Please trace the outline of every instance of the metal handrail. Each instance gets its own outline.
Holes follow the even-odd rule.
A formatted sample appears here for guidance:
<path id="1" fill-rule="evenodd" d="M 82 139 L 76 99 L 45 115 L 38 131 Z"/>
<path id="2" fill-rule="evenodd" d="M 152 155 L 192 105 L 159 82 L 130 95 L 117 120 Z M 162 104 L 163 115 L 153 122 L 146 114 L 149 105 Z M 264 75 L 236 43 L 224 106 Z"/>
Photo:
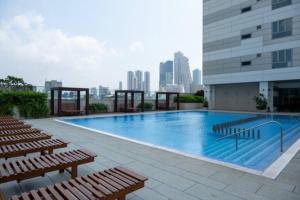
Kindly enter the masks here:
<path id="1" fill-rule="evenodd" d="M 236 144 L 236 151 L 238 148 L 238 144 L 239 134 L 250 130 L 253 129 L 269 124 L 273 123 L 279 126 L 280 130 L 280 151 L 283 152 L 283 129 L 282 124 L 277 121 L 271 120 L 273 121 L 270 121 L 254 126 L 247 129 L 245 129 L 236 133 L 232 134 L 234 135 L 229 135 L 216 139 L 218 140 L 222 140 L 229 137 L 235 136 Z"/>

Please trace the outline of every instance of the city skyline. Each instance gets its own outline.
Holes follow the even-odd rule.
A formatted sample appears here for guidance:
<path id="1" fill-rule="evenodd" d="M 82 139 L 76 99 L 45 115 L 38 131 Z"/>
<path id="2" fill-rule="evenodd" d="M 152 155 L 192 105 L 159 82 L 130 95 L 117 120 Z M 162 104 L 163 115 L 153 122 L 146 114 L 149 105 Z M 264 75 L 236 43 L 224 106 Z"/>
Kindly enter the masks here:
<path id="1" fill-rule="evenodd" d="M 55 0 L 50 2 L 45 1 L 29 0 L 25 3 L 19 0 L 2 0 L 0 4 L 0 31 L 3 37 L 0 37 L 0 63 L 3 76 L 10 75 L 24 78 L 25 81 L 38 86 L 42 86 L 45 80 L 61 80 L 65 86 L 84 87 L 93 87 L 97 85 L 105 85 L 111 88 L 118 88 L 118 81 L 126 82 L 126 71 L 135 70 L 133 66 L 142 66 L 138 69 L 152 73 L 152 81 L 150 90 L 158 90 L 159 70 L 157 66 L 161 60 L 167 60 L 172 58 L 173 53 L 179 50 L 189 57 L 192 68 L 202 66 L 202 2 L 197 0 L 184 1 L 179 0 L 174 3 L 170 0 L 160 1 L 161 0 L 145 1 L 130 0 L 125 2 L 118 0 L 107 1 L 101 0 L 97 1 L 92 0 L 87 3 L 75 0 L 72 4 Z"/>

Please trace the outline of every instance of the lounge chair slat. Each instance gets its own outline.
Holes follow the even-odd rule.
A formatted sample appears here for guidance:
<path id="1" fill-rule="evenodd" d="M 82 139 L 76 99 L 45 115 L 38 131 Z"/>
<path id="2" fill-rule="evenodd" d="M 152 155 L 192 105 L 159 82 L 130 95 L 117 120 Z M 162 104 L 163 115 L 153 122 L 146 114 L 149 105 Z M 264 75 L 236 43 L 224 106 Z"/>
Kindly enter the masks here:
<path id="1" fill-rule="evenodd" d="M 97 178 L 93 173 L 92 175 L 88 175 L 88 179 L 86 179 L 90 181 L 90 183 L 94 182 L 97 186 L 100 186 L 105 188 L 110 192 L 112 193 L 113 191 L 113 193 L 118 191 L 118 189 L 109 184 L 103 180 L 99 178 Z"/>
<path id="2" fill-rule="evenodd" d="M 76 190 L 78 190 L 83 194 L 89 199 L 95 199 L 95 195 L 94 197 L 93 194 L 85 188 L 80 185 L 75 181 L 78 179 L 72 179 L 68 182 L 74 187 L 78 189 Z"/>
<path id="3" fill-rule="evenodd" d="M 105 195 L 106 196 L 112 195 L 112 192 L 103 186 L 94 182 L 89 176 L 86 177 L 79 177 L 79 178 L 75 180 L 81 183 L 81 184 L 85 183 L 87 186 L 90 185 L 88 188 L 93 194 L 100 198 L 101 198 Z"/>
<path id="4" fill-rule="evenodd" d="M 62 196 L 58 193 L 54 187 L 55 186 L 49 186 L 48 185 L 47 190 L 49 190 L 49 191 L 54 198 L 55 196 L 55 199 L 60 200 L 64 200 L 63 196 Z"/>
<path id="5" fill-rule="evenodd" d="M 63 181 L 65 182 L 62 182 L 62 185 L 66 187 L 71 193 L 79 199 L 82 200 L 89 200 L 89 199 L 82 195 L 80 191 L 75 187 L 72 187 L 67 181 Z"/>

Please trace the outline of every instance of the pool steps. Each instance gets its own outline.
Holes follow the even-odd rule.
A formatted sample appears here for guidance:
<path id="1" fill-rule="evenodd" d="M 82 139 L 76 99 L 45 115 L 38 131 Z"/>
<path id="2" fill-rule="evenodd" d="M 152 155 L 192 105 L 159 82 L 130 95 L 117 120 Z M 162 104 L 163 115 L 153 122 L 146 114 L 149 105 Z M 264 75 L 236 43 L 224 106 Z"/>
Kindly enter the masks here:
<path id="1" fill-rule="evenodd" d="M 279 134 L 265 141 L 261 140 L 251 140 L 239 139 L 239 150 L 235 150 L 235 143 L 232 137 L 228 139 L 220 142 L 221 143 L 207 148 L 204 152 L 205 156 L 216 158 L 223 161 L 229 161 L 235 163 L 241 164 L 245 166 L 252 166 L 259 165 L 259 162 L 267 156 L 271 159 L 275 156 L 269 156 L 272 154 L 280 154 L 279 148 L 276 148 L 280 146 Z M 294 138 L 300 133 L 300 125 L 298 123 L 292 127 L 284 131 L 284 147 L 287 144 L 292 143 Z"/>

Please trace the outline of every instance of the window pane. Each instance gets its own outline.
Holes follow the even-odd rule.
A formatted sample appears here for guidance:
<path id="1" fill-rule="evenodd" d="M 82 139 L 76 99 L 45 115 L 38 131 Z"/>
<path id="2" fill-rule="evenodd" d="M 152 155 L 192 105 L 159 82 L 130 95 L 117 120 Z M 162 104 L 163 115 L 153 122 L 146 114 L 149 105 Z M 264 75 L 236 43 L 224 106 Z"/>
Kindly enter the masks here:
<path id="1" fill-rule="evenodd" d="M 292 50 L 290 49 L 288 50 L 286 50 L 286 60 L 287 62 L 291 62 L 292 60 Z"/>
<path id="2" fill-rule="evenodd" d="M 277 52 L 273 52 L 272 55 L 272 61 L 273 63 L 277 63 L 278 59 L 277 58 Z"/>
<path id="3" fill-rule="evenodd" d="M 279 51 L 279 62 L 284 62 L 285 61 L 284 56 L 285 53 L 284 50 L 280 50 L 282 51 Z"/>
<path id="4" fill-rule="evenodd" d="M 277 32 L 278 28 L 277 30 L 278 23 L 277 22 L 273 22 L 272 25 L 273 33 L 277 33 L 278 31 Z"/>
<path id="5" fill-rule="evenodd" d="M 286 31 L 291 31 L 292 29 L 292 19 L 287 19 L 286 22 Z"/>
<path id="6" fill-rule="evenodd" d="M 284 32 L 285 30 L 285 21 L 283 20 L 281 21 L 279 21 L 279 32 Z"/>

